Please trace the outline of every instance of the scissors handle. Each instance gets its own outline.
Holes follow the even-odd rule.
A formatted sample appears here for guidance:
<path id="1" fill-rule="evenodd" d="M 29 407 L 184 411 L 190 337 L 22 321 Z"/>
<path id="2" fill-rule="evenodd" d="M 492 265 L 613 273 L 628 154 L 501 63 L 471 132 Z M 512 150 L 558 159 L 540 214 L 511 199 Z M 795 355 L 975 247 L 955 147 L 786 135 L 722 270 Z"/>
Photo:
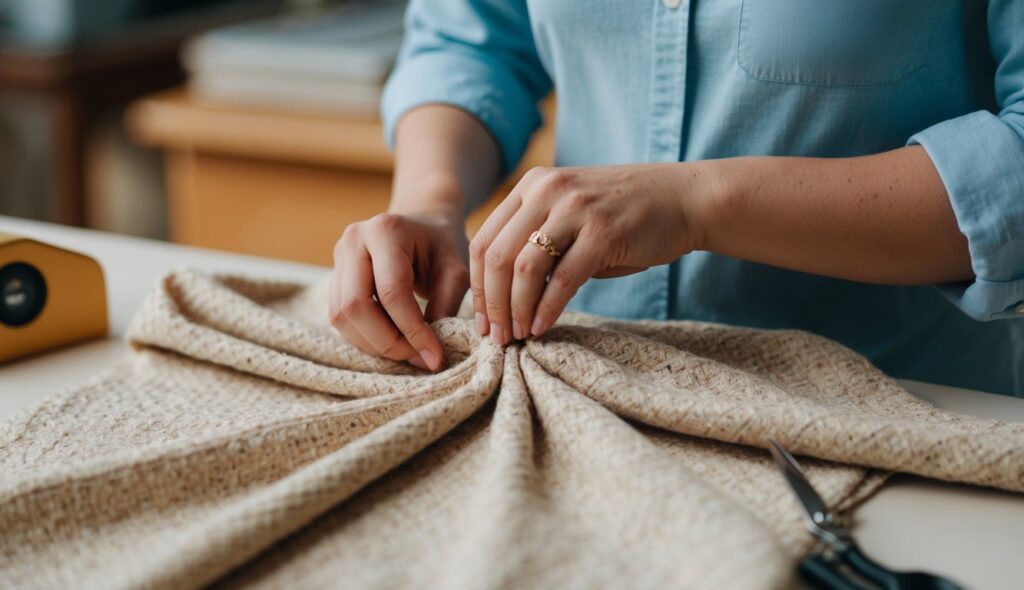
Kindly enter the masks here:
<path id="1" fill-rule="evenodd" d="M 799 563 L 798 572 L 803 580 L 812 588 L 823 590 L 869 590 L 862 585 L 849 578 L 836 568 L 834 563 L 818 554 L 813 554 L 806 557 Z"/>
<path id="2" fill-rule="evenodd" d="M 920 572 L 894 572 L 865 555 L 856 545 L 851 544 L 847 549 L 837 554 L 841 560 L 863 577 L 877 584 L 884 590 L 962 590 L 959 586 L 947 579 L 931 574 Z"/>
<path id="3" fill-rule="evenodd" d="M 851 544 L 846 550 L 838 553 L 838 558 L 858 573 L 886 590 L 902 590 L 898 578 L 899 574 L 890 570 L 867 556 L 855 545 Z"/>

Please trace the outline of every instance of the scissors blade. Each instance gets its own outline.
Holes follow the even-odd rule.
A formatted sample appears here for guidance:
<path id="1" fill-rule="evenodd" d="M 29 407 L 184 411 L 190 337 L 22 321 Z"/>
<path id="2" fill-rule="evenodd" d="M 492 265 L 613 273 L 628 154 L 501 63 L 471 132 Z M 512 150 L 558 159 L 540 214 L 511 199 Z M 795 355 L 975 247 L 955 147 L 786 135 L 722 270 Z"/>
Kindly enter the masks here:
<path id="1" fill-rule="evenodd" d="M 808 481 L 801 467 L 792 455 L 773 439 L 769 439 L 769 449 L 775 462 L 787 481 L 802 507 L 808 520 L 808 525 L 815 534 L 830 523 L 830 509 Z"/>

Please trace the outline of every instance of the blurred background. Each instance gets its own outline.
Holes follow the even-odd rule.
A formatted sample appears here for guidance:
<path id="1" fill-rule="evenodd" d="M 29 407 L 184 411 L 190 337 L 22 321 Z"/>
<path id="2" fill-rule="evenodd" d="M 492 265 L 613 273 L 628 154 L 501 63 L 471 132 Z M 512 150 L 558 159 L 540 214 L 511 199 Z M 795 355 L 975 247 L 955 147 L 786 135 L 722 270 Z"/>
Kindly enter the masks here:
<path id="1" fill-rule="evenodd" d="M 386 209 L 392 166 L 377 114 L 381 91 L 401 45 L 403 0 L 0 0 L 0 214 L 179 242 L 196 246 L 329 265 L 332 245 L 346 225 Z M 495 194 L 496 199 L 529 167 L 551 163 L 553 111 L 548 100 L 545 127 L 537 134 L 522 166 Z M 467 223 L 471 232 L 494 205 L 494 199 Z"/>

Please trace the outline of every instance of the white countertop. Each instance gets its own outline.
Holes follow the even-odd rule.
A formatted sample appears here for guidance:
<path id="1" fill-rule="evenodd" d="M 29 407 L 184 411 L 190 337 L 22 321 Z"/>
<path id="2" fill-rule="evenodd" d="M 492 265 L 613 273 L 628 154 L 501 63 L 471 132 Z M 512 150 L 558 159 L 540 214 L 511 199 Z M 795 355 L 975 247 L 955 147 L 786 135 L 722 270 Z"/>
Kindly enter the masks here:
<path id="1" fill-rule="evenodd" d="M 948 575 L 969 588 L 1014 589 L 1024 588 L 1024 496 L 980 488 L 942 483 L 909 476 L 897 476 L 857 511 L 856 537 L 867 552 L 893 568 L 922 569 Z M 0 216 L 0 231 L 22 235 L 88 254 L 100 261 L 105 273 L 111 322 L 111 337 L 0 366 L 0 421 L 49 394 L 79 384 L 114 361 L 127 350 L 121 338 L 135 310 L 156 279 L 172 269 L 185 267 L 311 282 L 322 276 L 327 269 L 281 261 L 212 251 Z M 1024 422 L 1024 400 L 904 380 L 906 389 L 944 409 L 977 416 Z"/>

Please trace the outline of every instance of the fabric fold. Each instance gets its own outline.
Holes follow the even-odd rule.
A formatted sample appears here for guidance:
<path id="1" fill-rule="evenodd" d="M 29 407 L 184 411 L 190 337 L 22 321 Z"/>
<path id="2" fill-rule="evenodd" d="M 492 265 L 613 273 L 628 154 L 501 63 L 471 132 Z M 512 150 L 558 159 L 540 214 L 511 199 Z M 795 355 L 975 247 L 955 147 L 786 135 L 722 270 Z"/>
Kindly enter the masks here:
<path id="1" fill-rule="evenodd" d="M 802 332 L 757 330 L 687 322 L 623 322 L 570 313 L 544 337 L 500 348 L 476 334 L 470 319 L 450 318 L 433 324 L 447 351 L 445 369 L 433 375 L 358 351 L 328 326 L 325 288 L 180 271 L 161 279 L 138 313 L 127 335 L 134 348 L 124 360 L 85 385 L 57 394 L 0 426 L 0 578 L 16 587 L 169 588 L 225 587 L 484 588 L 622 587 L 776 588 L 790 585 L 794 562 L 811 547 L 790 492 L 761 447 L 772 437 L 804 456 L 808 476 L 831 505 L 851 506 L 878 487 L 881 469 L 1024 492 L 1024 426 L 945 413 L 912 396 L 860 357 L 837 344 Z"/>

